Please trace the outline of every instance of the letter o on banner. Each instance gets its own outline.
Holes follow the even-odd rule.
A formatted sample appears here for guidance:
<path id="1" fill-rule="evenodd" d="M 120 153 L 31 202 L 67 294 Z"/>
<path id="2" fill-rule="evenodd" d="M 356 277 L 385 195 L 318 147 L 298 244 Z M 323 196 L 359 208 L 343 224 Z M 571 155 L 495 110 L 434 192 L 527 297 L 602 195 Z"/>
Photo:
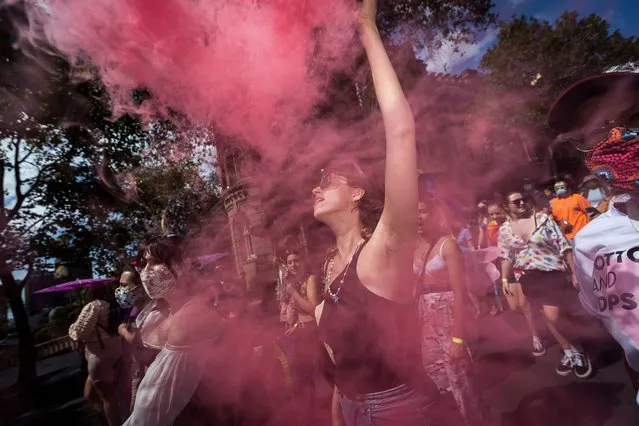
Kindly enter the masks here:
<path id="1" fill-rule="evenodd" d="M 628 259 L 636 263 L 639 263 L 639 257 L 638 259 L 637 254 L 639 251 L 639 246 L 635 247 L 631 248 L 633 249 L 628 250 L 627 255 Z"/>

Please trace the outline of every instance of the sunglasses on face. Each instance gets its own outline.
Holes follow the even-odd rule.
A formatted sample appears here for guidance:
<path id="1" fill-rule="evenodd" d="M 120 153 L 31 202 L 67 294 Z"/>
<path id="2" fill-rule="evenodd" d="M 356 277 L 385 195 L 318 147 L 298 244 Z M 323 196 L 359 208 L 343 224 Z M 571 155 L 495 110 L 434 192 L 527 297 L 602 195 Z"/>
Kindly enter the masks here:
<path id="1" fill-rule="evenodd" d="M 511 200 L 510 203 L 518 207 L 522 207 L 523 206 L 527 203 L 527 199 L 525 198 L 518 198 L 520 199 Z"/>
<path id="2" fill-rule="evenodd" d="M 336 175 L 332 173 L 327 173 L 322 176 L 322 177 L 319 184 L 319 188 L 323 190 L 334 188 L 335 188 L 340 185 L 338 184 L 340 183 Z"/>
<path id="3" fill-rule="evenodd" d="M 366 176 L 364 172 L 357 162 L 353 161 L 348 163 L 321 170 L 322 176 L 319 187 L 320 189 L 335 188 L 341 183 L 341 179 L 345 179 L 348 184 L 355 186 L 362 184 L 366 181 Z"/>

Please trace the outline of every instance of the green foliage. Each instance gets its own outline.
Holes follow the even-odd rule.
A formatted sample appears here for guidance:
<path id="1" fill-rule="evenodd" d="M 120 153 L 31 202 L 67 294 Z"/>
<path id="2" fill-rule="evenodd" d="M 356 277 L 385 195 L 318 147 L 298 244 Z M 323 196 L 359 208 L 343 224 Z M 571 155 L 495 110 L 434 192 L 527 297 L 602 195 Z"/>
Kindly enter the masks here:
<path id="1" fill-rule="evenodd" d="M 579 79 L 602 72 L 609 67 L 639 59 L 639 40 L 635 37 L 624 37 L 617 31 L 611 31 L 609 23 L 603 18 L 594 14 L 581 18 L 577 12 L 565 12 L 553 23 L 522 16 L 504 22 L 500 28 L 498 42 L 488 50 L 481 62 L 481 68 L 486 74 L 487 86 L 485 98 L 500 99 L 500 106 L 492 110 L 496 115 L 495 120 L 536 128 L 539 134 L 546 134 L 546 114 L 550 106 L 560 93 Z"/>
<path id="2" fill-rule="evenodd" d="M 379 13 L 378 20 L 380 30 L 385 36 L 400 35 L 405 39 L 410 40 L 419 47 L 427 46 L 435 47 L 444 40 L 448 40 L 458 43 L 475 41 L 477 35 L 496 22 L 496 16 L 491 10 L 494 5 L 491 0 L 396 0 L 379 2 L 378 9 Z"/>
<path id="3" fill-rule="evenodd" d="M 5 185 L 11 190 L 0 193 L 0 204 L 5 207 L 0 212 L 0 249 L 11 267 L 18 269 L 43 258 L 54 258 L 61 262 L 92 260 L 100 273 L 114 272 L 148 234 L 154 231 L 161 218 L 167 216 L 177 232 L 184 232 L 197 224 L 219 200 L 215 177 L 204 166 L 210 156 L 189 154 L 210 145 L 212 137 L 208 132 L 181 132 L 168 122 L 158 122 L 146 127 L 135 117 L 125 116 L 114 121 L 109 96 L 91 68 L 73 69 L 59 57 L 25 46 L 21 50 L 12 48 L 16 38 L 10 21 L 20 17 L 19 8 L 0 13 L 0 56 L 6 60 L 0 64 L 0 138 L 3 142 L 0 154 L 0 180 L 8 173 L 12 178 Z M 115 190 L 106 190 L 103 184 L 104 173 L 117 180 Z"/>

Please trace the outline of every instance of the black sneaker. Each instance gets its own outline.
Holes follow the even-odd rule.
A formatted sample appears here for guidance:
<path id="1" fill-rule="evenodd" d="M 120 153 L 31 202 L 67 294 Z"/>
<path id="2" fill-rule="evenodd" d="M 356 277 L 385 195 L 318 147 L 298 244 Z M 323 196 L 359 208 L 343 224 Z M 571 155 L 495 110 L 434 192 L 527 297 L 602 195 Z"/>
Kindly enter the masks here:
<path id="1" fill-rule="evenodd" d="M 571 358 L 572 358 L 573 371 L 577 377 L 582 379 L 587 378 L 592 374 L 592 365 L 588 356 L 585 352 L 582 352 L 577 350 L 573 350 Z"/>
<path id="2" fill-rule="evenodd" d="M 556 369 L 556 373 L 561 376 L 566 376 L 570 375 L 573 371 L 573 357 L 571 353 L 562 350 L 563 354 L 563 358 L 561 360 L 559 365 Z"/>

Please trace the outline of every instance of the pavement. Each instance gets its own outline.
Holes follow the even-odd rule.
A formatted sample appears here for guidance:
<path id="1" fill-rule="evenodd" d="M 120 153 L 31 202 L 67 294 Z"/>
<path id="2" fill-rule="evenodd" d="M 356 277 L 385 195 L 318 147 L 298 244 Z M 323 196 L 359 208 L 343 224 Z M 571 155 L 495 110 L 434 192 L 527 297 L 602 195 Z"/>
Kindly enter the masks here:
<path id="1" fill-rule="evenodd" d="M 497 423 L 506 426 L 552 426 L 562 424 L 588 426 L 622 426 L 639 425 L 639 408 L 635 403 L 636 395 L 624 366 L 622 351 L 599 325 L 587 318 L 590 334 L 585 344 L 596 370 L 591 378 L 584 380 L 572 375 L 565 377 L 557 375 L 555 370 L 562 356 L 558 345 L 548 346 L 546 356 L 536 358 L 531 355 L 532 341 L 523 331 L 527 329 L 521 315 L 513 312 L 506 312 L 498 316 L 480 319 L 477 324 L 479 341 L 475 348 L 478 384 L 483 401 L 490 409 Z"/>
<path id="2" fill-rule="evenodd" d="M 478 389 L 484 402 L 489 409 L 495 425 L 508 426 L 542 426 L 569 425 L 592 426 L 639 426 L 639 409 L 635 403 L 635 395 L 623 364 L 621 352 L 596 323 L 588 325 L 592 328 L 588 348 L 597 367 L 594 377 L 583 381 L 572 375 L 563 378 L 554 372 L 560 358 L 558 345 L 549 347 L 545 357 L 535 358 L 530 354 L 531 345 L 522 316 L 513 312 L 506 312 L 494 317 L 484 317 L 473 323 L 471 333 L 477 336 L 473 349 Z M 78 354 L 72 353 L 49 358 L 38 363 L 38 371 L 44 378 L 35 391 L 16 390 L 13 384 L 17 375 L 17 369 L 0 371 L 0 403 L 4 419 L 14 419 L 9 424 L 16 426 L 81 425 L 86 426 L 101 425 L 100 419 L 81 397 L 82 389 Z M 8 414 L 3 407 L 10 407 Z"/>

